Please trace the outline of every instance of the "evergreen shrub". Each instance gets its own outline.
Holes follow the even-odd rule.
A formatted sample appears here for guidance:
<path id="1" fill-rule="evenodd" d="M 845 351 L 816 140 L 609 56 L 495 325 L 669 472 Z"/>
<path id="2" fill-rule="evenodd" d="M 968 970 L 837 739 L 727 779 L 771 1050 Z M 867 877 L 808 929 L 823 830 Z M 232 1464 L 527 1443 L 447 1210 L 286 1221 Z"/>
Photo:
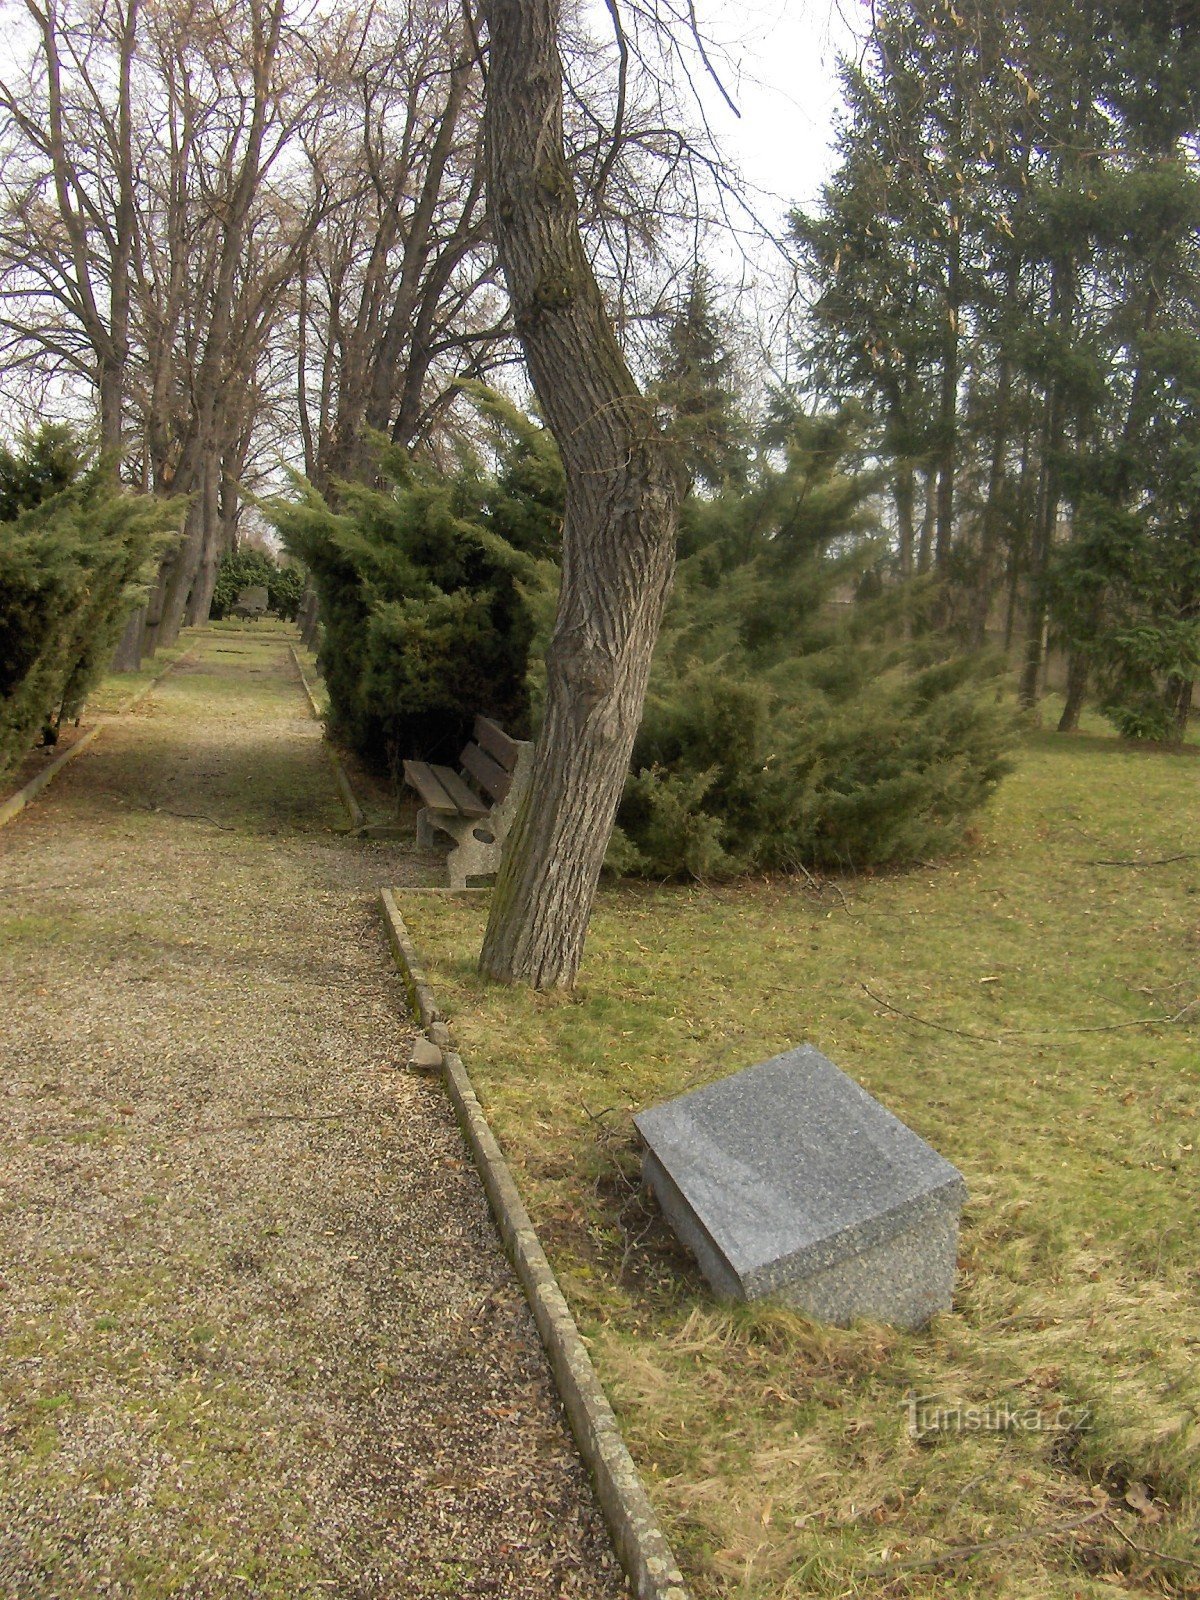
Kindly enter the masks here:
<path id="1" fill-rule="evenodd" d="M 619 871 L 660 878 L 730 876 L 753 870 L 795 870 L 798 866 L 861 869 L 907 863 L 944 854 L 954 847 L 1007 768 L 1004 752 L 1012 737 L 1012 716 L 997 702 L 989 668 L 906 643 L 884 606 L 861 606 L 875 618 L 834 619 L 824 639 L 816 628 L 804 642 L 776 640 L 777 660 L 769 650 L 713 646 L 668 632 L 656 660 L 609 863 Z M 672 623 L 696 604 L 693 574 L 683 571 Z"/>
<path id="2" fill-rule="evenodd" d="M 887 590 L 878 577 L 880 550 L 870 534 L 872 478 L 852 466 L 858 423 L 852 414 L 814 419 L 783 409 L 776 415 L 748 488 L 687 504 L 681 546 L 684 553 L 651 673 L 649 693 L 607 864 L 615 870 L 660 878 L 715 877 L 804 866 L 863 869 L 916 861 L 952 850 L 1005 771 L 1015 721 L 995 695 L 1000 663 L 953 656 L 951 645 L 922 624 L 920 591 Z"/>
<path id="3" fill-rule="evenodd" d="M 373 768 L 396 775 L 405 757 L 431 758 L 453 763 L 478 713 L 491 715 L 516 737 L 529 733 L 529 649 L 535 622 L 524 592 L 549 537 L 544 511 L 546 456 L 535 451 L 537 428 L 509 409 L 497 400 L 492 406 L 494 426 L 506 435 L 508 455 L 499 474 L 485 472 L 474 452 L 463 447 L 456 472 L 448 477 L 392 448 L 380 445 L 380 468 L 389 485 L 381 490 L 347 482 L 337 486 L 332 502 L 301 482 L 294 500 L 274 502 L 269 512 L 289 552 L 305 564 L 316 588 L 323 630 L 319 659 L 330 697 L 330 730 Z M 551 501 L 561 505 L 561 490 L 551 491 Z"/>
<path id="4" fill-rule="evenodd" d="M 305 581 L 303 570 L 295 564 L 280 564 L 267 551 L 249 546 L 244 546 L 227 554 L 219 566 L 210 609 L 210 619 L 222 620 L 230 614 L 243 590 L 252 587 L 262 587 L 268 590 L 268 610 L 286 621 L 296 621 L 303 596 Z"/>
<path id="5" fill-rule="evenodd" d="M 86 465 L 83 452 L 66 429 L 45 428 L 15 449 L 0 448 L 0 615 L 0 773 L 16 765 L 43 729 L 52 741 L 62 720 L 78 714 L 90 689 L 109 661 L 129 608 L 143 596 L 149 559 L 161 548 L 167 528 L 177 522 L 177 511 L 166 503 L 123 492 L 101 465 Z"/>
<path id="6" fill-rule="evenodd" d="M 853 413 L 812 419 L 781 405 L 747 477 L 686 504 L 676 585 L 654 660 L 644 716 L 608 857 L 609 870 L 659 878 L 712 877 L 811 866 L 867 868 L 919 860 L 952 849 L 1003 774 L 1015 719 L 997 699 L 994 665 L 959 657 L 922 621 L 920 592 L 890 589 L 880 581 L 881 549 L 872 535 L 873 477 L 855 464 L 859 422 Z M 563 500 L 562 468 L 547 432 L 494 397 L 474 395 L 494 433 L 491 470 L 465 447 L 450 478 L 388 452 L 390 491 L 340 485 L 335 508 L 308 486 L 270 513 L 287 546 L 313 574 L 325 631 L 321 654 L 334 732 L 374 765 L 395 768 L 406 755 L 453 760 L 477 711 L 490 712 L 518 735 L 536 718 L 553 612 Z"/>

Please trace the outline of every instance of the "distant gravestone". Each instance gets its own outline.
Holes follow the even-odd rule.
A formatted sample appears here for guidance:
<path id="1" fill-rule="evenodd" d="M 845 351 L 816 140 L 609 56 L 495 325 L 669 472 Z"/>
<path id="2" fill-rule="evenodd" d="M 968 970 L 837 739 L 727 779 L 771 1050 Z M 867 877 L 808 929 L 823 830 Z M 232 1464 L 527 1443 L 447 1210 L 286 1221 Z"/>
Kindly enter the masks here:
<path id="1" fill-rule="evenodd" d="M 265 614 L 268 608 L 269 600 L 268 589 L 264 586 L 253 586 L 242 589 L 232 609 L 235 616 L 255 620 Z"/>
<path id="2" fill-rule="evenodd" d="M 845 1325 L 857 1316 L 914 1328 L 951 1304 L 964 1180 L 955 1168 L 814 1048 L 805 1045 L 634 1117 L 646 1148 L 643 1171 L 669 1221 L 721 1298 L 738 1300 L 775 1296 L 821 1321 Z"/>

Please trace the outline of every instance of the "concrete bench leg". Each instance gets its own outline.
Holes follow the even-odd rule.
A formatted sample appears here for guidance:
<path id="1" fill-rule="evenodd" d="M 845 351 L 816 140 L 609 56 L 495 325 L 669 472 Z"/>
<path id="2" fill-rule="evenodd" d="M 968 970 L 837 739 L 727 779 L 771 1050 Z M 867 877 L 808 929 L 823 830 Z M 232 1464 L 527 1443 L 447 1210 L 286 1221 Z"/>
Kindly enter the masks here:
<path id="1" fill-rule="evenodd" d="M 447 835 L 455 842 L 447 857 L 447 866 L 450 888 L 460 889 L 467 888 L 466 877 L 492 874 L 499 869 L 500 843 L 495 836 L 490 817 L 475 819 L 456 818 L 443 813 L 434 813 L 423 807 L 417 814 L 417 845 L 423 850 L 433 851 L 436 847 L 435 832 Z"/>
<path id="2" fill-rule="evenodd" d="M 423 807 L 418 811 L 416 821 L 416 841 L 419 848 L 426 851 L 431 851 L 435 848 L 434 829 L 428 808 Z"/>
<path id="3" fill-rule="evenodd" d="M 456 846 L 447 856 L 447 867 L 451 889 L 466 889 L 468 877 L 494 874 L 500 868 L 501 842 L 496 838 L 490 818 L 477 819 L 471 826 L 455 831 Z"/>

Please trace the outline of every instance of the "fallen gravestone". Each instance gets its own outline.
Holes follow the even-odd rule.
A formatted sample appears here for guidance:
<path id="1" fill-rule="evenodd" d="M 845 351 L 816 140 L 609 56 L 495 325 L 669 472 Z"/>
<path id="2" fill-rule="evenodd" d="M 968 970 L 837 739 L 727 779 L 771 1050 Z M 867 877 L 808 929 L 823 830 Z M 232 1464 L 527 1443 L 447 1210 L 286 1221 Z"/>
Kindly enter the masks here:
<path id="1" fill-rule="evenodd" d="M 635 1116 L 635 1123 L 646 1145 L 643 1171 L 666 1216 L 720 1297 L 739 1301 L 773 1295 L 821 1321 L 844 1324 L 858 1316 L 915 1328 L 952 1302 L 959 1216 L 967 1189 L 957 1170 L 812 1046 L 803 1046 Z"/>

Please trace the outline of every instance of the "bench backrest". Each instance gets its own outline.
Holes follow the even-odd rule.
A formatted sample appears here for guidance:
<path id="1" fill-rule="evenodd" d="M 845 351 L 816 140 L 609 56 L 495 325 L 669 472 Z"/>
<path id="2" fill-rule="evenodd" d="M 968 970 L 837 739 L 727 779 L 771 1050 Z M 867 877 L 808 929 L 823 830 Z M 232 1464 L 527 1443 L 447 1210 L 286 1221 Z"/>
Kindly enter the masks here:
<path id="1" fill-rule="evenodd" d="M 494 722 L 483 716 L 477 716 L 474 725 L 474 740 L 465 746 L 459 759 L 463 769 L 494 802 L 499 803 L 505 799 L 511 787 L 514 772 L 523 746 L 507 734 Z"/>
<path id="2" fill-rule="evenodd" d="M 264 614 L 269 608 L 269 594 L 266 586 L 251 586 L 241 590 L 233 609 L 237 615 L 252 616 Z"/>

